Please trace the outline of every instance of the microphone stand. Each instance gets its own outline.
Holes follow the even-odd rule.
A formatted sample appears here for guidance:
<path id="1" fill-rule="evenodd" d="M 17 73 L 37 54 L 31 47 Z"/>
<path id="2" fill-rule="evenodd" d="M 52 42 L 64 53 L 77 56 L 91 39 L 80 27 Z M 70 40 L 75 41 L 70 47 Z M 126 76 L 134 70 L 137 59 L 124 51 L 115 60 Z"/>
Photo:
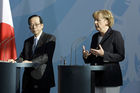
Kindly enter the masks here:
<path id="1" fill-rule="evenodd" d="M 86 37 L 84 36 L 85 37 L 81 37 L 76 40 L 72 43 L 71 50 L 70 63 L 71 66 L 72 64 L 72 52 L 74 48 L 75 51 L 75 65 L 76 63 L 76 48 L 78 44 L 85 40 Z"/>
<path id="2" fill-rule="evenodd" d="M 11 41 L 16 38 L 14 37 L 16 36 L 12 36 L 8 38 L 4 45 L 4 54 L 3 58 L 5 61 L 5 55 L 6 45 Z"/>
<path id="3" fill-rule="evenodd" d="M 6 41 L 12 37 L 9 37 L 5 39 L 1 42 L 0 43 L 0 47 L 3 43 L 8 42 Z"/>
<path id="4" fill-rule="evenodd" d="M 75 65 L 76 63 L 76 47 L 78 47 L 78 44 L 82 42 L 87 39 L 88 36 L 92 34 L 92 31 L 95 29 L 92 27 L 87 35 L 79 38 L 77 40 L 72 43 L 71 50 L 70 55 L 71 53 L 70 58 L 70 66 L 72 63 L 72 54 L 73 46 L 75 50 Z M 75 45 L 75 48 L 74 46 Z"/>
<path id="5" fill-rule="evenodd" d="M 76 42 L 73 42 L 71 47 L 70 58 L 70 65 L 72 65 L 72 53 L 73 47 L 75 43 Z"/>
<path id="6" fill-rule="evenodd" d="M 81 43 L 86 39 L 86 36 L 82 37 L 81 36 L 78 40 L 77 38 L 78 41 L 75 46 L 75 66 L 77 62 L 76 52 L 77 54 L 77 48 L 80 44 Z"/>

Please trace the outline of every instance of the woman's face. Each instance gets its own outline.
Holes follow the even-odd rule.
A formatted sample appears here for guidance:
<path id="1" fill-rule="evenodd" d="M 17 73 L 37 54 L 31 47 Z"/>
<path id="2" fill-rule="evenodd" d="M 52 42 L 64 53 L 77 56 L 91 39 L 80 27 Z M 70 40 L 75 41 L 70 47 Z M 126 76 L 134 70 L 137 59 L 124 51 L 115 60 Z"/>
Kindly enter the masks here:
<path id="1" fill-rule="evenodd" d="M 103 17 L 103 16 L 100 12 L 97 18 L 97 19 L 94 20 L 94 22 L 96 30 L 100 31 L 104 31 L 104 28 L 105 30 L 107 26 L 108 28 L 108 20 L 104 18 Z"/>

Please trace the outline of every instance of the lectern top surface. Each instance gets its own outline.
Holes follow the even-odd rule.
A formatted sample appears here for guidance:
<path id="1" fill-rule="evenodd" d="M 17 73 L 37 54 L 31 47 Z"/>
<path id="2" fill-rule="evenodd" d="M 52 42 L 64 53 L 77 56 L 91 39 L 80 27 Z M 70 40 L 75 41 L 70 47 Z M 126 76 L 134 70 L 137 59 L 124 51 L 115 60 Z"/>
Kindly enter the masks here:
<path id="1" fill-rule="evenodd" d="M 106 68 L 102 65 L 91 65 L 93 66 L 87 65 L 59 65 L 58 68 L 72 68 L 70 69 L 77 68 L 84 68 L 84 67 L 88 68 L 92 71 L 102 71 Z"/>
<path id="2" fill-rule="evenodd" d="M 23 62 L 17 63 L 19 62 L 14 63 L 6 61 L 1 61 L 0 59 L 0 64 L 15 64 L 17 68 L 18 67 L 34 67 L 39 65 L 39 63 L 21 63 Z"/>

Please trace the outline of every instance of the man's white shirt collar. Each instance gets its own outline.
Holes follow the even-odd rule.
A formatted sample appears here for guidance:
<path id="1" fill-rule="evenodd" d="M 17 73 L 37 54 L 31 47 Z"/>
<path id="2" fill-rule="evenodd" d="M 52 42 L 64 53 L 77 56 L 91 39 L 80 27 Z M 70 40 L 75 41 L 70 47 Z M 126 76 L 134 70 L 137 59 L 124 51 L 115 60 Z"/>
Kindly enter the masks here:
<path id="1" fill-rule="evenodd" d="M 36 38 L 37 40 L 36 39 L 36 43 L 37 45 L 38 41 L 39 40 L 41 35 L 43 31 L 41 31 L 39 35 L 37 37 L 34 37 L 34 40 Z"/>

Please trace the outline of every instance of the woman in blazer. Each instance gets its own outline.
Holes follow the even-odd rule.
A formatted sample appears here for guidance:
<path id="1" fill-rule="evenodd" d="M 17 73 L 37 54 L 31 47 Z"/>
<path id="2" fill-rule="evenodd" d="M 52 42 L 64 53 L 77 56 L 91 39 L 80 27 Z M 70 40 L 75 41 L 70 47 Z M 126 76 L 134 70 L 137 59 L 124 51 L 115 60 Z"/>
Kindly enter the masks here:
<path id="1" fill-rule="evenodd" d="M 85 63 L 89 63 L 92 65 L 103 65 L 105 68 L 105 70 L 101 72 L 95 72 L 95 93 L 119 93 L 120 89 L 120 87 L 122 84 L 122 75 L 120 67 L 119 62 L 123 60 L 125 56 L 124 41 L 120 32 L 116 31 L 111 28 L 114 23 L 114 19 L 112 13 L 108 10 L 100 10 L 95 12 L 94 11 L 93 15 L 95 26 L 95 27 L 98 32 L 94 34 L 92 38 L 91 47 L 90 51 L 86 50 L 84 45 L 83 48 L 83 56 Z"/>

